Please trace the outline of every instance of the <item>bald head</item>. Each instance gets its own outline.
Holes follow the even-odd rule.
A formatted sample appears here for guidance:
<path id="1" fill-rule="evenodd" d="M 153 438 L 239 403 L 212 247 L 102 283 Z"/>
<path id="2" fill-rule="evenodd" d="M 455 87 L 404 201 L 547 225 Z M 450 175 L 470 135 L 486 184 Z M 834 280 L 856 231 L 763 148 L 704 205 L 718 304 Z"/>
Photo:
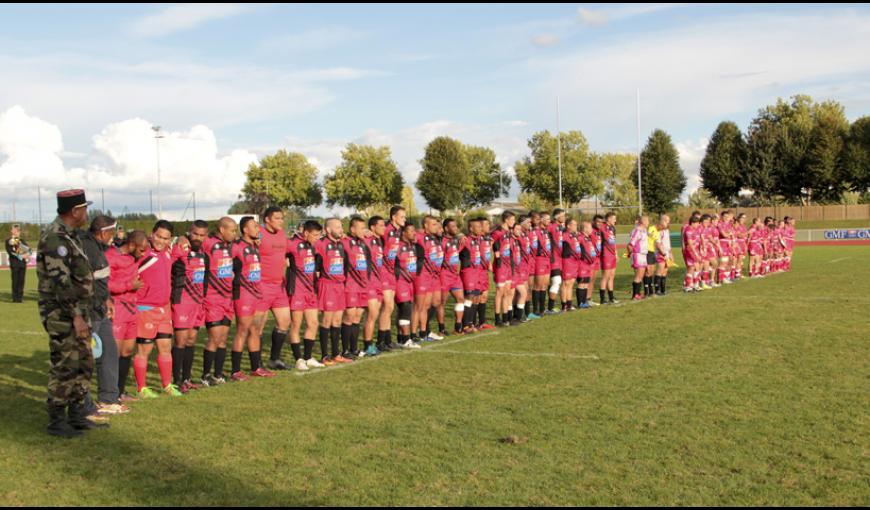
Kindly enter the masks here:
<path id="1" fill-rule="evenodd" d="M 339 240 L 344 236 L 343 229 L 341 220 L 337 218 L 328 218 L 325 223 L 325 227 L 327 235 L 334 240 Z"/>
<path id="2" fill-rule="evenodd" d="M 236 233 L 237 225 L 235 220 L 229 217 L 225 216 L 219 220 L 218 231 L 219 229 L 219 237 L 225 242 L 231 242 L 235 241 L 236 237 Z"/>

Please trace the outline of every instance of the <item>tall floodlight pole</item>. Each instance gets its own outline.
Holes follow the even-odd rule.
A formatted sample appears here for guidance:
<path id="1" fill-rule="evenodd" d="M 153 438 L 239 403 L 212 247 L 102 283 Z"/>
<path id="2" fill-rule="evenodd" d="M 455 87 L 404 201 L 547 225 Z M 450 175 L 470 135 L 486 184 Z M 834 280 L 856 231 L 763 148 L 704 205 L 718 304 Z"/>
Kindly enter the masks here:
<path id="1" fill-rule="evenodd" d="M 157 191 L 158 213 L 158 219 L 163 219 L 162 210 L 161 183 L 160 153 L 159 148 L 159 140 L 164 137 L 160 132 L 161 128 L 160 126 L 152 126 L 152 130 L 154 131 L 155 135 L 157 167 Z"/>
<path id="2" fill-rule="evenodd" d="M 38 219 L 39 221 L 40 229 L 41 231 L 42 221 L 42 215 L 41 194 L 41 187 L 37 185 L 38 203 L 38 211 L 39 215 Z"/>
<path id="3" fill-rule="evenodd" d="M 641 179 L 642 172 L 641 163 L 640 121 L 640 98 L 639 89 L 638 87 L 636 97 L 636 125 L 637 147 L 637 157 L 638 179 L 638 191 L 639 211 L 639 215 L 643 214 L 642 190 Z"/>
<path id="4" fill-rule="evenodd" d="M 558 169 L 559 200 L 559 204 L 560 208 L 563 208 L 562 187 L 562 170 L 561 147 L 561 141 L 559 103 L 559 97 L 557 96 L 556 100 L 557 106 L 556 112 L 557 114 L 557 147 Z"/>

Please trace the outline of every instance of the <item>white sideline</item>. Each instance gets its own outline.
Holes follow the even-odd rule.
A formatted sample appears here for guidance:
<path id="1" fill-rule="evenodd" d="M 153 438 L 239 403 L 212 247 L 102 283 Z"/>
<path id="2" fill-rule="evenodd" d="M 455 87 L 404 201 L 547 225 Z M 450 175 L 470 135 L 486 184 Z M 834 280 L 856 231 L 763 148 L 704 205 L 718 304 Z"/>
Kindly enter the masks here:
<path id="1" fill-rule="evenodd" d="M 23 335 L 44 336 L 48 335 L 44 331 L 40 332 L 27 331 L 7 330 L 0 330 L 0 334 L 6 334 Z"/>
<path id="2" fill-rule="evenodd" d="M 842 258 L 836 259 L 830 261 L 829 263 L 833 264 L 836 263 L 850 259 L 852 257 L 846 257 Z"/>
<path id="3" fill-rule="evenodd" d="M 383 359 L 388 359 L 404 355 L 429 351 L 439 347 L 457 344 L 462 342 L 498 335 L 500 331 L 496 331 L 488 333 L 469 335 L 453 340 L 433 345 L 419 349 L 406 349 L 399 352 L 386 353 L 373 358 L 369 358 L 365 357 L 360 360 L 350 364 L 346 364 L 320 369 L 314 369 L 303 372 L 294 371 L 295 375 L 300 377 L 331 372 L 340 369 L 351 367 L 365 361 L 375 361 Z"/>

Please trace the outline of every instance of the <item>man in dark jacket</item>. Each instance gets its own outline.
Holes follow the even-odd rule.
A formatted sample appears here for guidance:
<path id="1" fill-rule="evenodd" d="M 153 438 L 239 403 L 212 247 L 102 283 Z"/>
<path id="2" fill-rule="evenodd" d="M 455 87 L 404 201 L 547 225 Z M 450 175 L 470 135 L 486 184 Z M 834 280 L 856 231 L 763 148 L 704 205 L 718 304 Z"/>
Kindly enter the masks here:
<path id="1" fill-rule="evenodd" d="M 109 263 L 104 255 L 115 235 L 115 219 L 101 215 L 93 219 L 88 232 L 81 234 L 82 246 L 94 274 L 94 295 L 91 308 L 91 317 L 93 328 L 102 341 L 102 356 L 96 360 L 96 367 L 98 382 L 97 407 L 99 414 L 108 415 L 125 413 L 129 410 L 119 402 L 118 375 L 118 349 L 113 335 L 112 322 L 114 311 L 108 288 L 110 274 Z"/>
<path id="2" fill-rule="evenodd" d="M 6 240 L 5 246 L 8 255 L 12 282 L 12 303 L 21 303 L 23 300 L 23 294 L 27 265 L 30 258 L 31 249 L 24 240 L 20 238 L 20 229 L 19 225 L 12 225 L 10 238 Z"/>

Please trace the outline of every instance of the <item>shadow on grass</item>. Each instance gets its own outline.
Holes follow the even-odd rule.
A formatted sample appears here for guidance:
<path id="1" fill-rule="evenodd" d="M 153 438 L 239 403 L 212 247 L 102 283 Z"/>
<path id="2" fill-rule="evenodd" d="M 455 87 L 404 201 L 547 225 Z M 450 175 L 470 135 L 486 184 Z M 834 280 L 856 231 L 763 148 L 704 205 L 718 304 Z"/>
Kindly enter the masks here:
<path id="1" fill-rule="evenodd" d="M 36 351 L 31 357 L 7 355 L 0 357 L 2 372 L 0 376 L 0 441 L 12 446 L 3 450 L 15 452 L 20 464 L 29 464 L 49 478 L 53 494 L 40 496 L 43 502 L 50 504 L 126 504 L 162 506 L 236 506 L 245 505 L 324 506 L 330 503 L 287 488 L 272 490 L 253 484 L 252 479 L 282 479 L 281 473 L 251 473 L 230 471 L 223 466 L 209 465 L 205 459 L 200 459 L 190 445 L 179 444 L 178 438 L 163 439 L 152 435 L 130 436 L 129 428 L 91 431 L 83 438 L 64 440 L 47 436 L 46 391 L 49 351 Z M 6 505 L 33 504 L 33 490 L 37 487 L 23 485 L 20 493 L 12 491 L 0 499 Z M 192 423 L 183 434 L 222 436 L 219 431 L 210 431 Z M 143 407 L 133 413 L 153 413 L 157 412 Z"/>

